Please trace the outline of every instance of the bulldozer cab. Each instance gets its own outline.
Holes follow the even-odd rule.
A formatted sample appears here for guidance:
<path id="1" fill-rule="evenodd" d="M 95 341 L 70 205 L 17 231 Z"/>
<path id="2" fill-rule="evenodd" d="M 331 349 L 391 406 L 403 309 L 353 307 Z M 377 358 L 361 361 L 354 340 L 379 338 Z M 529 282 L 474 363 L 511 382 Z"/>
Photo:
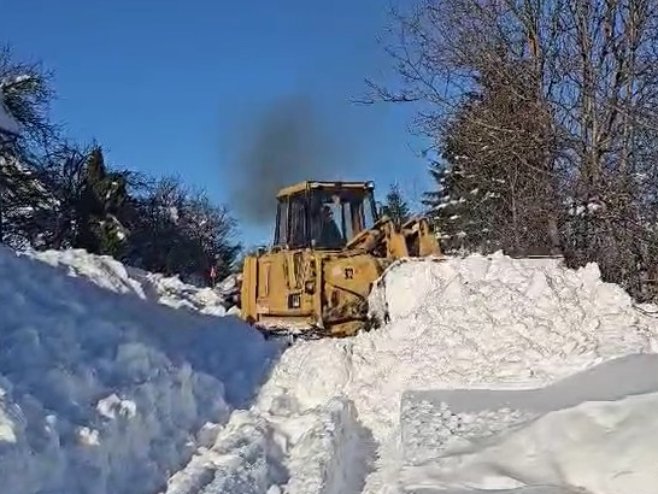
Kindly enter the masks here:
<path id="1" fill-rule="evenodd" d="M 273 243 L 275 248 L 292 249 L 309 248 L 321 250 L 340 250 L 359 233 L 372 227 L 378 219 L 373 195 L 374 185 L 370 182 L 304 182 L 281 190 L 277 196 L 277 217 Z"/>
<path id="2" fill-rule="evenodd" d="M 402 225 L 397 225 L 385 216 L 377 217 L 374 196 L 374 185 L 370 182 L 327 182 L 307 181 L 282 189 L 277 195 L 277 215 L 272 249 L 245 257 L 241 281 L 240 308 L 242 317 L 267 333 L 288 332 L 341 336 L 351 335 L 369 324 L 368 299 L 372 286 L 388 266 L 397 259 L 440 254 L 435 236 L 431 231 L 426 218 L 411 219 Z"/>

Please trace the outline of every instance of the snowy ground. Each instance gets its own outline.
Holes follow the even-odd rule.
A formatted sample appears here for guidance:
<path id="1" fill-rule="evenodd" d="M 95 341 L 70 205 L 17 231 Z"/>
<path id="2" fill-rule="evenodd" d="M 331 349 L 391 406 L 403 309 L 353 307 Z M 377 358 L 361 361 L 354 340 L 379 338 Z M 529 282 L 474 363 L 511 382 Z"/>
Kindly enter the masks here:
<path id="1" fill-rule="evenodd" d="M 654 493 L 657 478 L 655 446 L 658 442 L 658 421 L 653 417 L 658 401 L 658 354 L 648 355 L 634 354 L 607 362 L 547 387 L 531 390 L 459 390 L 407 392 L 403 397 L 401 408 L 401 442 L 404 459 L 397 477 L 405 492 L 444 492 L 438 488 L 473 492 L 525 488 L 566 488 L 580 488 L 593 493 Z"/>
<path id="2" fill-rule="evenodd" d="M 441 261 L 407 261 L 390 270 L 372 295 L 372 310 L 391 319 L 384 327 L 349 339 L 298 342 L 279 356 L 279 349 L 230 316 L 225 317 L 221 299 L 211 291 L 194 289 L 178 281 L 124 267 L 118 262 L 76 251 L 18 256 L 0 249 L 0 300 L 7 301 L 0 327 L 0 477 L 7 493 L 326 494 L 471 494 L 487 492 L 523 494 L 641 494 L 654 492 L 658 481 L 658 417 L 658 321 L 651 306 L 640 312 L 618 286 L 602 283 L 596 265 L 573 272 L 551 259 L 513 260 L 500 255 Z"/>
<path id="3" fill-rule="evenodd" d="M 578 492 L 586 486 L 592 494 L 647 492 L 658 483 L 657 454 L 651 446 L 658 421 L 649 413 L 656 400 L 654 380 L 643 378 L 656 367 L 640 359 L 630 374 L 618 368 L 606 375 L 598 395 L 588 379 L 578 381 L 571 402 L 554 398 L 563 394 L 548 391 L 543 399 L 554 405 L 539 411 L 520 401 L 513 409 L 481 400 L 468 451 L 446 453 L 445 443 L 464 446 L 462 411 L 424 400 L 408 401 L 410 391 L 469 389 L 539 389 L 621 356 L 655 352 L 658 321 L 635 308 L 629 297 L 616 286 L 602 283 L 595 265 L 576 271 L 564 269 L 556 259 L 513 260 L 502 256 L 485 257 L 475 256 L 463 260 L 404 262 L 392 269 L 373 297 L 373 307 L 390 315 L 389 325 L 351 339 L 301 342 L 286 351 L 249 411 L 236 414 L 219 433 L 214 444 L 198 451 L 190 465 L 172 477 L 167 494 L 276 493 L 307 494 L 478 492 L 512 488 L 523 494 Z M 634 448 L 619 461 L 605 455 L 618 456 L 624 445 Z M 431 420 L 438 408 L 448 422 Z M 596 462 L 586 462 L 587 454 L 596 451 Z M 441 398 L 446 390 L 433 393 Z"/>
<path id="4" fill-rule="evenodd" d="M 223 299 L 216 294 L 211 288 L 199 288 L 183 283 L 178 277 L 166 277 L 160 274 L 152 273 L 124 265 L 108 256 L 99 256 L 91 255 L 82 250 L 55 251 L 31 252 L 31 257 L 59 268 L 71 276 L 84 278 L 101 287 L 118 293 L 135 295 L 139 298 L 179 309 L 186 309 L 204 314 L 224 316 L 226 312 Z"/>
<path id="5" fill-rule="evenodd" d="M 0 298 L 2 306 L 0 322 L 0 474 L 2 494 L 155 493 L 164 483 L 169 473 L 184 465 L 208 433 L 207 422 L 223 423 L 233 408 L 246 405 L 278 356 L 277 347 L 264 341 L 256 331 L 230 317 L 221 318 L 194 310 L 202 304 L 209 314 L 221 313 L 219 302 L 209 294 L 176 281 L 125 268 L 118 262 L 76 251 L 19 255 L 0 247 Z"/>

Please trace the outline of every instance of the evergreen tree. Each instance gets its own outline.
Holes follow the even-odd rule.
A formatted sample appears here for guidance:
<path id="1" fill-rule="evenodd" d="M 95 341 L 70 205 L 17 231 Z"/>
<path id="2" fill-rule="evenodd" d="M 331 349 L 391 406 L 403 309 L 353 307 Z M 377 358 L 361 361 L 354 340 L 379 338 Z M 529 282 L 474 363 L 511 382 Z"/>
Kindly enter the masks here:
<path id="1" fill-rule="evenodd" d="M 491 251 L 490 231 L 493 225 L 492 214 L 501 195 L 493 191 L 490 183 L 485 183 L 469 171 L 468 167 L 461 164 L 467 157 L 462 155 L 450 155 L 444 154 L 445 163 L 434 163 L 430 169 L 430 173 L 437 183 L 437 190 L 425 194 L 424 204 L 430 208 L 430 215 L 434 220 L 436 230 L 439 234 L 443 251 L 449 253 L 461 253 L 473 251 Z"/>
<path id="2" fill-rule="evenodd" d="M 398 225 L 405 223 L 410 217 L 410 209 L 407 203 L 403 198 L 399 188 L 398 184 L 392 184 L 386 196 L 386 202 L 382 208 L 382 213 L 392 219 Z"/>
<path id="3" fill-rule="evenodd" d="M 35 232 L 33 223 L 38 207 L 45 202 L 44 197 L 48 193 L 35 179 L 36 164 L 47 151 L 46 145 L 55 137 L 55 126 L 50 122 L 48 109 L 53 93 L 50 86 L 50 76 L 37 64 L 27 64 L 16 60 L 8 47 L 0 45 L 0 242 L 5 242 L 14 247 L 21 247 L 30 243 Z"/>
<path id="4" fill-rule="evenodd" d="M 84 179 L 78 207 L 79 221 L 77 236 L 74 245 L 94 253 L 118 255 L 126 235 L 125 230 L 120 218 L 123 212 L 127 197 L 127 190 L 125 173 L 119 172 L 108 172 L 106 166 L 101 146 L 94 146 L 89 154 L 86 165 Z"/>
<path id="5" fill-rule="evenodd" d="M 170 275 L 178 274 L 189 280 L 209 281 L 210 268 L 221 278 L 232 270 L 241 248 L 235 237 L 235 223 L 228 210 L 210 203 L 204 194 L 191 194 L 176 180 L 162 180 L 146 185 L 139 175 L 127 170 L 114 170 L 107 166 L 102 148 L 97 145 L 86 149 L 63 139 L 49 119 L 48 109 L 52 94 L 49 84 L 49 75 L 38 66 L 15 62 L 9 50 L 0 47 L 0 171 L 0 240 L 14 247 L 53 248 L 81 248 L 93 253 L 111 255 L 136 266 Z"/>
<path id="6" fill-rule="evenodd" d="M 426 196 L 425 202 L 431 209 L 445 252 L 490 252 L 498 250 L 520 255 L 550 252 L 556 243 L 556 221 L 558 201 L 553 181 L 550 118 L 534 92 L 532 79 L 525 74 L 522 66 L 511 65 L 483 72 L 480 82 L 481 88 L 478 92 L 469 94 L 446 127 L 441 140 L 441 164 L 434 165 L 431 172 L 437 183 L 437 189 Z"/>
<path id="7" fill-rule="evenodd" d="M 20 127 L 20 131 L 15 142 L 14 150 L 16 158 L 23 163 L 28 163 L 40 157 L 49 150 L 49 145 L 57 140 L 57 129 L 50 119 L 49 111 L 54 92 L 51 86 L 51 76 L 39 63 L 26 63 L 16 60 L 9 46 L 0 46 L 0 90 L 2 94 L 3 106 Z"/>

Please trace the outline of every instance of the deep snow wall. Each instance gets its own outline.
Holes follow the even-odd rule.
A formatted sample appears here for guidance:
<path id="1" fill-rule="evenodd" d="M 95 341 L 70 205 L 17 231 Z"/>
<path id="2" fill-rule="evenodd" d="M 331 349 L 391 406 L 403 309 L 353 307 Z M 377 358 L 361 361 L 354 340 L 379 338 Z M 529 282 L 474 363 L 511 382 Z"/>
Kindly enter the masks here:
<path id="1" fill-rule="evenodd" d="M 84 278 L 101 287 L 119 293 L 131 294 L 139 298 L 175 308 L 186 309 L 204 314 L 223 316 L 227 312 L 224 306 L 224 300 L 211 287 L 201 288 L 184 283 L 176 276 L 168 277 L 158 273 L 153 273 L 125 265 L 109 256 L 98 256 L 79 249 L 70 249 L 62 251 L 53 250 L 28 252 L 30 257 L 54 266 L 71 276 Z"/>
<path id="2" fill-rule="evenodd" d="M 170 483 L 168 494 L 224 494 L 229 493 L 284 494 L 398 494 L 397 482 L 403 460 L 399 446 L 401 396 L 405 391 L 460 388 L 523 389 L 540 387 L 623 355 L 657 351 L 658 320 L 637 310 L 629 296 L 618 286 L 602 282 L 596 265 L 569 271 L 556 259 L 512 259 L 501 255 L 473 256 L 463 259 L 405 261 L 391 267 L 371 296 L 371 308 L 381 316 L 386 312 L 391 320 L 383 327 L 351 338 L 297 342 L 283 354 L 248 415 L 235 416 L 210 448 L 198 451 L 193 462 Z M 231 458 L 248 458 L 248 462 L 231 461 Z"/>
<path id="3" fill-rule="evenodd" d="M 558 259 L 513 259 L 499 254 L 487 257 L 478 255 L 438 262 L 412 260 L 398 264 L 388 271 L 380 287 L 373 292 L 374 307 L 387 308 L 390 321 L 387 325 L 351 339 L 301 342 L 286 352 L 261 394 L 276 393 L 283 386 L 305 406 L 317 406 L 328 396 L 346 394 L 354 401 L 361 416 L 378 439 L 385 437 L 397 421 L 401 394 L 404 390 L 461 387 L 534 387 L 546 384 L 615 357 L 631 353 L 654 352 L 658 347 L 656 339 L 658 320 L 644 315 L 636 309 L 630 296 L 617 285 L 602 282 L 596 264 L 575 270 L 566 269 Z"/>
<path id="4" fill-rule="evenodd" d="M 401 443 L 404 460 L 395 478 L 400 492 L 522 493 L 527 489 L 552 486 L 557 493 L 628 494 L 653 494 L 658 484 L 657 462 L 658 420 L 655 413 L 658 396 L 658 354 L 634 354 L 609 361 L 547 387 L 529 390 L 444 390 L 407 392 L 403 399 L 401 414 Z"/>
<path id="5" fill-rule="evenodd" d="M 440 261 L 408 260 L 392 267 L 372 294 L 373 310 L 386 311 L 390 321 L 382 327 L 351 339 L 301 342 L 287 351 L 260 393 L 259 404 L 266 410 L 282 396 L 294 396 L 301 410 L 321 406 L 330 397 L 341 396 L 353 403 L 360 424 L 371 433 L 377 444 L 375 473 L 368 477 L 363 493 L 385 493 L 387 484 L 393 484 L 399 471 L 389 465 L 398 463 L 400 402 L 403 391 L 444 388 L 529 388 L 540 387 L 622 355 L 653 352 L 657 349 L 658 321 L 637 310 L 631 298 L 618 286 L 602 282 L 597 265 L 590 265 L 578 270 L 567 269 L 558 259 L 514 259 L 498 254 Z"/>
<path id="6" fill-rule="evenodd" d="M 187 461 L 197 446 L 196 432 L 208 421 L 223 423 L 233 407 L 245 404 L 251 398 L 280 351 L 237 319 L 201 314 L 200 309 L 211 307 L 210 313 L 221 313 L 211 294 L 173 280 L 126 268 L 116 261 L 78 251 L 20 254 L 0 247 L 0 476 L 3 494 L 87 494 L 152 493 L 162 486 L 168 473 Z"/>

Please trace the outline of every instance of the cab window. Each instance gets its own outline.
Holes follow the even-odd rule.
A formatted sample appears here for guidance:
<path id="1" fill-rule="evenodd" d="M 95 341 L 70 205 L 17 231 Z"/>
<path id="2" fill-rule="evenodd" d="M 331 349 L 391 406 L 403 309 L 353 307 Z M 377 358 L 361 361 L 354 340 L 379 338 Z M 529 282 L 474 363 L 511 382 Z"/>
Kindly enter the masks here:
<path id="1" fill-rule="evenodd" d="M 307 243 L 306 226 L 306 205 L 303 198 L 293 198 L 290 203 L 289 220 L 289 238 L 288 240 L 289 246 L 293 248 L 306 247 Z"/>
<path id="2" fill-rule="evenodd" d="M 277 219 L 274 242 L 274 245 L 279 246 L 286 246 L 288 243 L 288 200 L 283 200 L 278 203 L 277 214 Z"/>
<path id="3" fill-rule="evenodd" d="M 314 204 L 312 218 L 312 237 L 313 245 L 318 248 L 337 249 L 344 247 L 346 240 L 344 227 L 342 203 L 328 198 L 323 198 Z"/>

